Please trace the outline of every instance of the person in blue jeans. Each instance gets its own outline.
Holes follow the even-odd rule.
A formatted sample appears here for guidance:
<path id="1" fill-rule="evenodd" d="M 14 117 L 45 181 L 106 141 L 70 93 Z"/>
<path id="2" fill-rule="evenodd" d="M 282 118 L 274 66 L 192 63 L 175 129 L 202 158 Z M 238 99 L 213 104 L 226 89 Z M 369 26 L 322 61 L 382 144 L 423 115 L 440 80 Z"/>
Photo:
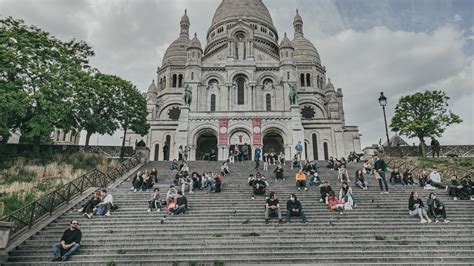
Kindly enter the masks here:
<path id="1" fill-rule="evenodd" d="M 255 150 L 255 154 L 254 158 L 255 162 L 255 170 L 258 170 L 260 162 L 261 152 L 260 146 L 259 148 L 258 146 Z"/>
<path id="2" fill-rule="evenodd" d="M 69 227 L 63 234 L 60 243 L 53 244 L 53 249 L 54 257 L 51 261 L 65 261 L 69 260 L 71 256 L 75 253 L 79 251 L 82 234 L 78 226 L 79 224 L 77 220 L 71 220 L 69 226 Z"/>
<path id="3" fill-rule="evenodd" d="M 377 156 L 374 156 L 374 170 L 377 174 L 376 175 L 376 179 L 378 180 L 381 193 L 379 194 L 388 194 L 388 185 L 386 180 L 385 173 L 387 169 L 387 165 L 384 161 L 384 160 Z M 383 190 L 385 186 L 385 193 Z"/>

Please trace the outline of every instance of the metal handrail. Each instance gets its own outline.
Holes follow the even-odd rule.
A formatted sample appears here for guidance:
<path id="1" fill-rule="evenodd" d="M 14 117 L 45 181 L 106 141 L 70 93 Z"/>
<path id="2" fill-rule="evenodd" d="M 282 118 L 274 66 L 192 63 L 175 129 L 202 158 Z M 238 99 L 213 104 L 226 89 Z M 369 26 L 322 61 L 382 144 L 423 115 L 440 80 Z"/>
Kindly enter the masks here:
<path id="1" fill-rule="evenodd" d="M 63 205 L 68 204 L 71 200 L 80 195 L 89 188 L 98 187 L 106 187 L 112 183 L 128 171 L 136 166 L 140 163 L 140 154 L 136 154 L 131 157 L 122 163 L 116 168 L 104 173 L 96 169 L 89 172 L 73 180 L 33 202 L 15 211 L 8 215 L 1 218 L 2 221 L 11 222 L 12 225 L 10 233 L 10 239 L 13 239 L 21 234 L 46 217 L 50 215 L 57 209 Z"/>

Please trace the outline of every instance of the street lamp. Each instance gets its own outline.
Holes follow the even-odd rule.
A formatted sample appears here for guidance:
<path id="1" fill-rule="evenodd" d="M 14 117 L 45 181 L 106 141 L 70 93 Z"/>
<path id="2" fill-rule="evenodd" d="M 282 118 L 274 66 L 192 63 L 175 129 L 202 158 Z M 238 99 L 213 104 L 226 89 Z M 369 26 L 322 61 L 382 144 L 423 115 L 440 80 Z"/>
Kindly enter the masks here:
<path id="1" fill-rule="evenodd" d="M 381 107 L 382 105 L 383 113 L 384 117 L 385 127 L 387 142 L 387 146 L 390 146 L 389 134 L 388 133 L 387 121 L 386 116 L 385 107 L 387 104 L 387 98 L 385 97 L 383 91 L 382 93 L 381 91 L 380 96 L 378 100 Z"/>

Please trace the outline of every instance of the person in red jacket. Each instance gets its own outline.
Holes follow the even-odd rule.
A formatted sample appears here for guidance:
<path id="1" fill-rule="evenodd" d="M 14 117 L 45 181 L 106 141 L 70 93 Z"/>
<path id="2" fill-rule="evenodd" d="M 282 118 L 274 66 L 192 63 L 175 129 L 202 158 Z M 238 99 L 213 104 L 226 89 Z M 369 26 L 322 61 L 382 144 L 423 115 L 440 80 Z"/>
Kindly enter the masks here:
<path id="1" fill-rule="evenodd" d="M 338 199 L 335 194 L 334 191 L 331 191 L 328 197 L 328 207 L 333 210 L 343 210 L 344 203 L 345 203 L 343 199 Z"/>

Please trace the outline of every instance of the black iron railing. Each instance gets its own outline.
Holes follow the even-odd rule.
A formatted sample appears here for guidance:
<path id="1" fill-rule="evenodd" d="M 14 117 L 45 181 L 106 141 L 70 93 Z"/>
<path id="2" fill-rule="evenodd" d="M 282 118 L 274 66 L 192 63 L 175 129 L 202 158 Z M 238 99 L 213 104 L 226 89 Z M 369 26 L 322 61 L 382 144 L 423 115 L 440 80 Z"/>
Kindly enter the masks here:
<path id="1" fill-rule="evenodd" d="M 118 167 L 111 170 L 106 173 L 96 170 L 91 171 L 77 178 L 55 190 L 49 193 L 37 200 L 25 206 L 2 218 L 3 221 L 11 222 L 12 226 L 10 233 L 10 240 L 21 234 L 25 230 L 29 229 L 38 222 L 50 215 L 57 209 L 65 204 L 68 204 L 71 200 L 80 195 L 87 190 L 94 187 L 101 188 L 105 188 L 140 163 L 140 154 L 136 154 L 125 161 L 121 163 Z"/>

